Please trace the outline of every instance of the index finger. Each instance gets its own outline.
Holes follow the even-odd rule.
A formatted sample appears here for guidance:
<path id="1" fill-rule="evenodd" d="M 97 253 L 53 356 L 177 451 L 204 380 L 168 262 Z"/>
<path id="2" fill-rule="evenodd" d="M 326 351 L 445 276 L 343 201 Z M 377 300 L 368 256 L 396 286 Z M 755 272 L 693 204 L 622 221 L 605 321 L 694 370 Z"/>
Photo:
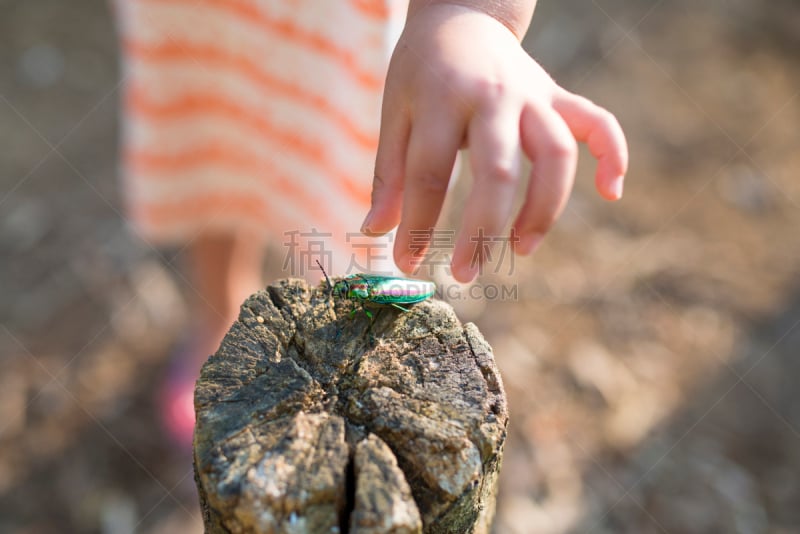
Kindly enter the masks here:
<path id="1" fill-rule="evenodd" d="M 455 111 L 445 107 L 437 109 L 422 109 L 415 118 L 412 127 L 405 166 L 406 172 L 401 221 L 397 231 L 394 252 L 396 265 L 405 273 L 413 273 L 421 262 L 429 246 L 432 232 L 439 216 L 455 162 L 456 155 L 460 147 L 463 136 L 463 121 Z"/>

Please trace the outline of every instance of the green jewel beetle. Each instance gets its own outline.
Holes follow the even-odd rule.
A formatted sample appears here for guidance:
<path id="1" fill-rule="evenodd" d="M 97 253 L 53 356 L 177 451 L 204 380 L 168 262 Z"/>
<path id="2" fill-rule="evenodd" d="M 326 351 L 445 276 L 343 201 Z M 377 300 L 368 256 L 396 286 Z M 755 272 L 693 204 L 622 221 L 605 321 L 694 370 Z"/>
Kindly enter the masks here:
<path id="1" fill-rule="evenodd" d="M 344 299 L 354 300 L 361 303 L 363 308 L 366 303 L 371 303 L 392 306 L 405 312 L 410 311 L 401 305 L 417 303 L 426 300 L 434 295 L 436 287 L 434 283 L 429 281 L 368 274 L 353 274 L 339 280 L 332 284 L 328 276 L 319 261 L 316 261 L 323 273 L 330 293 Z M 372 313 L 364 308 L 365 313 L 370 318 L 374 317 Z M 351 316 L 355 313 L 353 309 Z"/>

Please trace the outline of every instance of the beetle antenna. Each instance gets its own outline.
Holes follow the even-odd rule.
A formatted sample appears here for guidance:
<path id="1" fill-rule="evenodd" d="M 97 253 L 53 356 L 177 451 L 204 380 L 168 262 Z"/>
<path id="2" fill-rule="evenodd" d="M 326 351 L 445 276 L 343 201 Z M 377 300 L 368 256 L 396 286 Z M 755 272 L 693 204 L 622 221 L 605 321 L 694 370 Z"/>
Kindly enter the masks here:
<path id="1" fill-rule="evenodd" d="M 319 260 L 316 260 L 317 265 L 319 266 L 325 277 L 326 283 L 330 293 L 334 292 L 333 291 L 333 286 L 328 276 Z"/>

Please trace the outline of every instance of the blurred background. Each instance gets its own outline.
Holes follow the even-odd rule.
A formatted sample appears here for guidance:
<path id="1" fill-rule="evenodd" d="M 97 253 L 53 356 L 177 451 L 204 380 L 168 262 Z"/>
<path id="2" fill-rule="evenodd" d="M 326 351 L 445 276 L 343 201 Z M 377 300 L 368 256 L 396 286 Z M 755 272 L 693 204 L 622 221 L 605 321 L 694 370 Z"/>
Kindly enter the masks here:
<path id="1" fill-rule="evenodd" d="M 476 322 L 493 346 L 509 395 L 511 418 L 495 529 L 496 533 L 800 533 L 800 265 L 800 135 L 800 5 L 794 0 L 542 0 L 525 45 L 564 87 L 587 96 L 616 113 L 628 135 L 632 163 L 623 201 L 604 203 L 593 190 L 591 159 L 583 152 L 576 189 L 564 216 L 532 260 L 516 261 L 514 273 L 487 272 L 481 283 L 517 286 L 519 298 L 454 303 L 465 319 Z M 153 391 L 185 320 L 187 288 L 179 251 L 155 250 L 126 231 L 117 176 L 117 113 L 121 86 L 110 6 L 100 0 L 0 0 L 0 451 L 0 533 L 156 533 L 201 531 L 188 456 L 175 455 L 159 431 Z M 271 278 L 279 277 L 283 254 L 277 249 L 266 268 Z"/>

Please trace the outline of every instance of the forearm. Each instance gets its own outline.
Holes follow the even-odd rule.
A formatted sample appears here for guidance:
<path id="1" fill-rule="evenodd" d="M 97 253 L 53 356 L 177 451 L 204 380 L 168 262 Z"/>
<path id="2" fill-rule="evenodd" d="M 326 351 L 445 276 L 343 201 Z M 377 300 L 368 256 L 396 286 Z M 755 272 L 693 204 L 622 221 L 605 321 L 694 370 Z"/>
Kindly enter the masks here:
<path id="1" fill-rule="evenodd" d="M 416 12 L 425 7 L 440 4 L 462 6 L 486 13 L 499 21 L 507 27 L 521 40 L 527 31 L 536 6 L 536 0 L 410 0 L 408 17 L 413 17 Z"/>

